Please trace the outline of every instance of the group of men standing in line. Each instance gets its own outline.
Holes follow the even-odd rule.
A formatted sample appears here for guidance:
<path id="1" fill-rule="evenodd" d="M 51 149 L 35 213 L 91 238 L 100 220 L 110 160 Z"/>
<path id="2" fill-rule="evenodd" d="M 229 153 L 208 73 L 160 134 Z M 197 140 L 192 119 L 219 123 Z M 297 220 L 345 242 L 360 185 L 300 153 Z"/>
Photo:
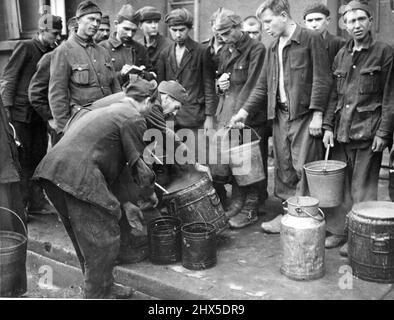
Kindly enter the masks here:
<path id="1" fill-rule="evenodd" d="M 315 4 L 307 8 L 304 14 L 306 29 L 294 23 L 287 0 L 265 0 L 255 14 L 243 20 L 231 10 L 220 8 L 211 18 L 213 37 L 201 45 L 188 36 L 193 26 L 193 14 L 183 8 L 173 10 L 164 17 L 173 42 L 159 34 L 158 29 L 161 13 L 153 7 L 145 7 L 135 11 L 131 5 L 123 5 L 114 22 L 116 33 L 110 34 L 110 21 L 92 1 L 83 1 L 78 7 L 75 18 L 68 20 L 69 39 L 54 50 L 62 29 L 60 17 L 47 15 L 40 18 L 38 36 L 34 39 L 18 43 L 1 78 L 1 97 L 5 112 L 23 146 L 19 151 L 24 205 L 30 214 L 54 211 L 42 193 L 42 187 L 58 212 L 74 245 L 85 276 L 85 296 L 91 299 L 114 296 L 112 270 L 115 263 L 130 263 L 142 260 L 147 252 L 131 235 L 128 223 L 140 210 L 130 202 L 121 180 L 127 177 L 139 186 L 139 195 L 145 205 L 156 206 L 158 201 L 154 191 L 155 175 L 143 160 L 144 132 L 151 127 L 158 128 L 165 134 L 177 136 L 166 127 L 166 119 L 175 119 L 175 129 L 192 129 L 195 133 L 232 127 L 241 129 L 246 125 L 259 134 L 261 152 L 267 178 L 268 137 L 272 128 L 275 171 L 275 195 L 283 201 L 295 195 L 303 196 L 309 193 L 302 165 L 323 158 L 323 147 L 333 146 L 332 158 L 347 162 L 345 203 L 327 213 L 327 225 L 331 234 L 326 240 L 326 248 L 333 248 L 345 243 L 345 218 L 353 203 L 377 199 L 377 187 L 383 150 L 392 143 L 394 92 L 393 49 L 386 44 L 373 39 L 373 12 L 364 1 L 352 1 L 340 12 L 351 39 L 347 42 L 329 33 L 330 13 L 325 5 Z M 266 180 L 246 187 L 239 186 L 230 174 L 224 178 L 213 175 L 215 186 L 224 204 L 226 200 L 225 184 L 232 183 L 232 196 L 226 212 L 231 228 L 242 228 L 257 222 L 258 209 L 268 196 Z M 272 221 L 262 224 L 262 229 L 269 233 L 280 233 L 280 215 Z M 275 39 L 267 49 L 261 41 L 262 26 Z M 139 27 L 145 36 L 141 43 L 132 39 Z M 52 149 L 47 153 L 48 131 L 51 135 Z M 8 184 L 17 180 L 0 180 Z M 206 170 L 197 164 L 196 169 Z"/>

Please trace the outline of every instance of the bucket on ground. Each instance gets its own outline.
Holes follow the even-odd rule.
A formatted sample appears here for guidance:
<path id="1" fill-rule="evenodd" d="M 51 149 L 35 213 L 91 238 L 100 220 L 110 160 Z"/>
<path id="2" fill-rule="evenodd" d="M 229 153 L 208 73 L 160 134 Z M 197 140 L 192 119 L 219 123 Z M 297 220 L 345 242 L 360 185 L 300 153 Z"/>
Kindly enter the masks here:
<path id="1" fill-rule="evenodd" d="M 26 262 L 27 248 L 27 230 L 21 218 L 14 212 L 6 208 L 0 207 L 0 214 L 7 214 L 12 216 L 12 218 L 17 220 L 23 227 L 24 235 L 16 232 L 0 230 L 0 297 L 17 297 L 25 293 L 27 289 Z"/>
<path id="2" fill-rule="evenodd" d="M 318 208 L 319 202 L 317 199 L 310 197 L 292 197 L 285 202 L 288 208 L 284 208 L 287 213 L 281 220 L 281 238 L 282 258 L 281 273 L 294 280 L 311 280 L 318 279 L 324 276 L 325 272 L 325 237 L 326 227 L 324 213 Z"/>
<path id="3" fill-rule="evenodd" d="M 217 262 L 217 242 L 215 226 L 205 223 L 193 223 L 182 226 L 182 265 L 186 268 L 192 270 L 201 270 L 210 268 L 215 266 Z"/>
<path id="4" fill-rule="evenodd" d="M 237 182 L 239 186 L 246 186 L 254 184 L 261 181 L 265 179 L 264 166 L 260 146 L 260 142 L 261 138 L 255 130 L 252 127 L 244 126 L 252 131 L 258 139 L 232 148 L 228 150 L 230 157 L 230 167 L 232 174 Z"/>
<path id="5" fill-rule="evenodd" d="M 163 196 L 163 204 L 166 208 L 169 215 L 177 217 L 181 219 L 183 225 L 198 222 L 209 223 L 215 226 L 217 234 L 228 228 L 228 222 L 223 207 L 208 175 L 200 173 L 196 175 L 183 177 L 179 183 L 175 181 L 168 189 L 169 193 Z"/>
<path id="6" fill-rule="evenodd" d="M 175 217 L 167 216 L 163 216 L 149 221 L 147 230 L 148 234 L 149 255 L 151 263 L 160 264 L 168 264 L 175 263 L 181 260 L 181 220 Z"/>
<path id="7" fill-rule="evenodd" d="M 331 160 L 327 161 L 323 160 L 309 163 L 304 165 L 304 169 L 306 174 L 310 195 L 319 200 L 319 206 L 322 208 L 330 208 L 339 206 L 343 202 L 344 184 L 346 163 L 341 161 Z"/>
<path id="8" fill-rule="evenodd" d="M 353 275 L 364 280 L 380 283 L 394 283 L 394 203 L 390 202 L 366 202 L 355 204 L 348 216 L 348 255 Z"/>

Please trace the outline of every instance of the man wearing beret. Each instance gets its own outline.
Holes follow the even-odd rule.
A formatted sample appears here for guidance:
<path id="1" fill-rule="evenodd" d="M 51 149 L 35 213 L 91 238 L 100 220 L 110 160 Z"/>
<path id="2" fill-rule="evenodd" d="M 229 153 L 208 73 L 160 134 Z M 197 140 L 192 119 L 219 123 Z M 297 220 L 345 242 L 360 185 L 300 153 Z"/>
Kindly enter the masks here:
<path id="1" fill-rule="evenodd" d="M 264 45 L 260 42 L 250 38 L 248 34 L 242 31 L 242 18 L 229 9 L 220 8 L 217 13 L 213 28 L 216 33 L 218 33 L 226 44 L 220 56 L 218 72 L 218 86 L 220 98 L 216 113 L 216 117 L 218 124 L 218 128 L 223 128 L 228 125 L 232 117 L 238 112 L 249 97 L 257 81 L 264 63 L 265 49 Z M 262 182 L 256 183 L 250 186 L 244 187 L 238 186 L 234 178 L 232 180 L 232 202 L 226 214 L 229 219 L 230 226 L 233 228 L 242 228 L 258 221 L 257 212 L 259 200 L 259 195 L 264 193 L 261 187 Z M 266 121 L 263 109 L 253 118 L 248 119 L 247 125 L 251 127 L 261 136 L 264 132 L 264 126 Z M 267 143 L 261 153 L 262 153 L 265 167 L 267 167 Z"/>
<path id="2" fill-rule="evenodd" d="M 352 1 L 343 7 L 342 12 L 343 21 L 351 38 L 336 56 L 333 64 L 334 84 L 328 108 L 323 121 L 325 132 L 323 141 L 325 145 L 333 147 L 333 159 L 342 161 L 347 163 L 345 183 L 344 202 L 341 206 L 326 215 L 328 230 L 332 235 L 326 239 L 326 248 L 336 247 L 345 242 L 345 223 L 346 215 L 351 209 L 354 203 L 377 200 L 379 175 L 383 150 L 392 143 L 394 116 L 394 73 L 393 50 L 388 44 L 375 40 L 372 35 L 373 23 L 373 12 L 366 1 Z"/>
<path id="3" fill-rule="evenodd" d="M 154 81 L 147 81 L 135 76 L 125 90 L 126 96 L 120 102 L 98 110 L 92 110 L 71 125 L 57 145 L 49 151 L 36 170 L 34 179 L 39 179 L 45 189 L 48 196 L 57 209 L 76 250 L 85 278 L 84 296 L 91 299 L 116 298 L 114 294 L 112 269 L 116 263 L 128 264 L 143 260 L 147 255 L 147 246 L 132 249 L 132 244 L 121 246 L 121 232 L 119 222 L 122 216 L 122 208 L 118 196 L 119 176 L 125 171 L 140 187 L 140 195 L 144 201 L 154 207 L 157 205 L 157 198 L 154 192 L 155 175 L 145 163 L 142 156 L 145 146 L 143 135 L 147 128 L 144 116 L 149 113 L 152 103 L 152 96 L 158 84 Z M 136 217 L 127 216 L 130 220 Z M 131 214 L 128 209 L 125 214 Z"/>
<path id="4" fill-rule="evenodd" d="M 22 144 L 22 148 L 20 150 L 19 159 L 22 169 L 22 176 L 23 198 L 24 204 L 30 214 L 41 213 L 49 213 L 55 211 L 45 199 L 42 189 L 34 183 L 29 181 L 36 167 L 46 153 L 48 142 L 46 126 L 45 122 L 34 109 L 30 103 L 28 97 L 28 88 L 32 77 L 36 70 L 37 63 L 43 55 L 56 47 L 56 43 L 61 40 L 62 23 L 61 18 L 53 15 L 45 14 L 39 20 L 39 33 L 33 40 L 22 41 L 17 44 L 4 71 L 1 81 L 1 95 L 4 106 L 20 140 Z"/>
<path id="5" fill-rule="evenodd" d="M 328 52 L 330 66 L 331 66 L 337 53 L 345 44 L 345 40 L 337 36 L 332 35 L 328 31 L 328 27 L 331 21 L 330 12 L 327 6 L 322 3 L 313 3 L 305 9 L 304 14 L 304 21 L 305 25 L 308 29 L 317 31 L 317 32 L 321 33 Z"/>
<path id="6" fill-rule="evenodd" d="M 32 107 L 47 124 L 48 132 L 51 138 L 51 145 L 54 146 L 62 136 L 56 133 L 56 132 L 53 118 L 49 104 L 49 96 L 50 64 L 54 51 L 51 51 L 43 56 L 37 64 L 37 69 L 30 82 L 29 89 L 28 88 L 29 100 Z M 78 26 L 77 17 L 72 17 L 67 21 L 68 37 L 69 38 L 78 31 Z"/>
<path id="7" fill-rule="evenodd" d="M 249 97 L 237 114 L 231 121 L 232 124 L 254 118 L 262 109 L 269 121 L 273 119 L 273 142 L 275 166 L 275 195 L 284 201 L 293 196 L 307 196 L 309 192 L 303 165 L 322 158 L 322 144 L 321 140 L 323 115 L 326 109 L 332 82 L 327 52 L 320 34 L 300 27 L 291 18 L 289 0 L 265 0 L 258 9 L 256 15 L 262 22 L 265 29 L 270 35 L 276 38 L 268 50 L 263 69 L 257 82 Z M 282 215 L 278 215 L 274 220 L 262 224 L 263 231 L 269 233 L 280 233 Z"/>
<path id="8" fill-rule="evenodd" d="M 115 73 L 111 58 L 106 50 L 100 46 L 94 43 L 93 38 L 97 31 L 101 20 L 101 11 L 97 5 L 90 1 L 82 1 L 77 9 L 76 16 L 78 20 L 78 31 L 59 47 L 54 53 L 51 60 L 49 91 L 49 101 L 57 133 L 62 133 L 67 123 L 73 115 L 83 107 L 89 105 L 94 101 L 113 93 L 119 92 L 121 88 L 117 79 Z"/>
<path id="9" fill-rule="evenodd" d="M 144 36 L 141 43 L 144 45 L 147 50 L 149 58 L 153 66 L 153 70 L 157 73 L 157 69 L 158 59 L 160 54 L 163 50 L 165 48 L 171 44 L 171 40 L 165 37 L 160 34 L 158 29 L 161 18 L 161 13 L 155 7 L 147 6 L 138 10 L 136 14 L 137 14 L 139 22 L 139 28 L 141 29 Z"/>
<path id="10" fill-rule="evenodd" d="M 104 15 L 101 20 L 100 25 L 97 32 L 93 38 L 93 39 L 95 42 L 97 44 L 105 40 L 109 39 L 110 33 L 110 22 L 109 17 L 108 15 Z"/>
<path id="11" fill-rule="evenodd" d="M 144 46 L 137 42 L 133 38 L 138 29 L 139 20 L 135 10 L 131 5 L 127 4 L 122 7 L 118 14 L 114 23 L 115 24 L 116 32 L 107 40 L 100 43 L 100 45 L 104 47 L 110 55 L 115 68 L 116 74 L 121 85 L 122 86 L 128 83 L 129 74 L 132 69 L 132 66 L 143 67 L 146 72 L 152 72 L 152 66 L 147 51 Z M 151 74 L 151 79 L 155 78 Z"/>

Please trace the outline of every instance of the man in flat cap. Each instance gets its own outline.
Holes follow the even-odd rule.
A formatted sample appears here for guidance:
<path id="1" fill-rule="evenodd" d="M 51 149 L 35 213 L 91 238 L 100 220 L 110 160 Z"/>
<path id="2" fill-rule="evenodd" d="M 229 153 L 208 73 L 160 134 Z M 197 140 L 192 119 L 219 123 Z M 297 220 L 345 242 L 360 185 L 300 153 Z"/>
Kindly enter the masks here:
<path id="1" fill-rule="evenodd" d="M 22 176 L 23 198 L 24 204 L 30 214 L 41 213 L 50 213 L 54 211 L 45 198 L 41 188 L 34 183 L 29 181 L 36 167 L 46 153 L 48 142 L 46 126 L 45 122 L 34 109 L 30 103 L 28 97 L 28 88 L 32 77 L 36 70 L 37 63 L 44 54 L 52 50 L 56 47 L 56 43 L 61 40 L 62 21 L 60 17 L 46 14 L 39 18 L 39 30 L 38 35 L 31 40 L 22 41 L 17 44 L 4 70 L 0 86 L 1 97 L 10 121 L 13 125 L 22 144 L 22 148 L 20 150 L 19 159 L 22 169 Z"/>
<path id="2" fill-rule="evenodd" d="M 326 146 L 334 147 L 332 159 L 343 161 L 347 163 L 345 183 L 344 203 L 338 208 L 326 215 L 328 231 L 333 234 L 326 239 L 326 248 L 336 247 L 345 242 L 345 218 L 354 203 L 377 200 L 379 174 L 382 158 L 382 152 L 392 143 L 394 116 L 394 75 L 393 50 L 388 44 L 375 40 L 372 35 L 373 23 L 373 15 L 371 9 L 366 1 L 352 1 L 342 8 L 342 15 L 344 24 L 351 38 L 339 52 L 335 58 L 333 66 L 334 78 L 334 86 L 327 111 L 324 118 L 325 135 L 323 140 Z"/>
<path id="3" fill-rule="evenodd" d="M 345 40 L 340 37 L 333 35 L 328 31 L 328 27 L 331 21 L 330 11 L 326 5 L 322 3 L 314 3 L 305 8 L 303 16 L 305 25 L 308 29 L 317 31 L 317 32 L 321 33 L 328 52 L 330 65 L 331 67 L 335 57 L 338 52 L 345 44 Z"/>
<path id="4" fill-rule="evenodd" d="M 110 55 L 115 68 L 116 74 L 122 87 L 127 84 L 130 72 L 133 66 L 142 68 L 147 72 L 152 72 L 152 65 L 145 47 L 133 39 L 138 29 L 139 20 L 135 10 L 130 4 L 125 4 L 120 10 L 114 22 L 116 31 L 109 39 L 100 43 L 100 45 L 104 47 Z M 155 76 L 151 76 L 152 80 Z"/>
<path id="5" fill-rule="evenodd" d="M 275 195 L 284 201 L 293 196 L 307 196 L 309 192 L 303 165 L 322 158 L 322 128 L 323 114 L 327 107 L 327 103 L 332 82 L 327 52 L 320 34 L 303 28 L 296 24 L 290 15 L 290 6 L 288 0 L 265 0 L 257 10 L 256 15 L 262 22 L 267 33 L 276 38 L 268 50 L 263 69 L 257 82 L 249 97 L 237 114 L 231 121 L 231 124 L 248 119 L 254 119 L 258 112 L 263 112 L 265 117 L 273 121 L 273 142 L 275 166 Z M 282 215 L 278 215 L 274 220 L 262 224 L 263 231 L 269 233 L 280 233 Z"/>
<path id="6" fill-rule="evenodd" d="M 50 69 L 50 64 L 54 51 L 51 51 L 43 56 L 37 64 L 37 69 L 30 82 L 28 91 L 30 104 L 38 114 L 47 124 L 48 132 L 51 139 L 51 146 L 55 145 L 61 137 L 56 131 L 52 114 L 49 104 L 49 91 Z M 72 17 L 67 22 L 68 36 L 69 40 L 78 30 L 78 22 L 76 17 Z"/>
<path id="7" fill-rule="evenodd" d="M 158 63 L 158 59 L 160 54 L 163 50 L 165 48 L 171 44 L 171 40 L 163 36 L 159 32 L 159 23 L 161 19 L 161 13 L 155 7 L 147 6 L 138 10 L 136 14 L 137 14 L 139 22 L 139 28 L 141 29 L 144 36 L 141 43 L 144 45 L 147 50 L 149 58 L 153 66 L 153 71 L 157 74 Z"/>
<path id="8" fill-rule="evenodd" d="M 77 9 L 76 16 L 78 20 L 78 32 L 74 34 L 55 51 L 51 60 L 49 90 L 49 101 L 57 133 L 61 134 L 70 118 L 82 108 L 101 98 L 121 90 L 118 80 L 117 80 L 111 58 L 106 50 L 100 46 L 94 43 L 93 38 L 97 31 L 101 20 L 102 13 L 98 6 L 90 1 L 82 1 Z"/>
<path id="9" fill-rule="evenodd" d="M 109 39 L 110 33 L 110 22 L 109 17 L 108 15 L 104 15 L 101 20 L 100 25 L 97 32 L 93 38 L 93 39 L 95 42 L 97 44 L 105 40 Z"/>
<path id="10" fill-rule="evenodd" d="M 199 143 L 196 139 L 205 139 L 203 129 L 213 129 L 213 120 L 214 110 L 208 110 L 205 103 L 206 81 L 207 74 L 204 68 L 203 56 L 204 54 L 204 46 L 194 41 L 190 38 L 189 34 L 193 26 L 193 16 L 188 10 L 184 8 L 172 10 L 165 18 L 165 21 L 168 26 L 172 38 L 174 42 L 162 51 L 159 58 L 158 67 L 158 76 L 159 82 L 173 80 L 178 82 L 186 89 L 188 96 L 187 102 L 183 107 L 176 115 L 175 120 L 175 129 L 188 129 L 192 130 L 196 140 L 190 143 L 197 147 Z M 206 155 L 206 150 L 198 150 L 194 148 L 194 154 L 196 155 L 200 152 L 202 158 Z"/>
<path id="11" fill-rule="evenodd" d="M 158 84 L 154 81 L 149 82 L 138 77 L 133 77 L 125 91 L 125 98 L 118 103 L 89 112 L 71 125 L 57 145 L 49 151 L 36 170 L 34 179 L 39 179 L 51 201 L 57 209 L 76 250 L 85 278 L 84 297 L 92 299 L 99 298 L 115 298 L 112 270 L 116 263 L 132 263 L 143 260 L 147 255 L 147 247 L 121 246 L 121 233 L 119 223 L 123 209 L 118 198 L 119 175 L 124 171 L 139 185 L 141 198 L 153 207 L 157 205 L 157 198 L 154 192 L 155 176 L 142 157 L 145 146 L 143 135 L 147 128 L 144 116 L 149 113 L 152 103 L 152 96 Z M 122 252 L 120 248 L 128 248 Z"/>
<path id="12" fill-rule="evenodd" d="M 232 117 L 238 112 L 249 97 L 257 81 L 264 63 L 265 49 L 264 45 L 260 42 L 249 37 L 248 33 L 242 31 L 242 21 L 241 17 L 230 10 L 221 7 L 217 12 L 213 27 L 214 31 L 217 32 L 226 44 L 220 56 L 218 72 L 218 85 L 220 98 L 216 113 L 217 125 L 219 129 L 225 127 L 229 124 Z M 228 176 L 228 181 L 232 181 L 232 202 L 226 214 L 229 219 L 230 226 L 233 228 L 242 228 L 258 221 L 257 213 L 260 194 L 266 193 L 266 182 L 264 191 L 261 182 L 245 187 L 239 187 L 235 180 Z M 247 121 L 247 125 L 252 128 L 260 135 L 264 135 L 264 128 L 266 120 L 263 108 L 257 115 Z M 261 148 L 261 152 L 263 156 L 265 167 L 267 167 L 267 143 L 266 139 L 262 139 L 265 143 Z"/>

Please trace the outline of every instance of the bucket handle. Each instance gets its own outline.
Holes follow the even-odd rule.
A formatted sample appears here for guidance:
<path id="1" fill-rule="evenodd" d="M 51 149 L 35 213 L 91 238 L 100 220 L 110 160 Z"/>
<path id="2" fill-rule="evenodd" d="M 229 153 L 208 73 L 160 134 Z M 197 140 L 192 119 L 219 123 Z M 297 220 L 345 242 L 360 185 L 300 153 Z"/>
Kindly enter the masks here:
<path id="1" fill-rule="evenodd" d="M 0 207 L 0 210 L 3 210 L 10 214 L 11 214 L 12 217 L 16 217 L 21 224 L 22 224 L 24 232 L 25 237 L 27 237 L 27 230 L 25 225 L 21 218 L 14 212 L 13 211 L 9 209 L 4 207 Z"/>
<path id="2" fill-rule="evenodd" d="M 261 136 L 256 132 L 256 130 L 251 127 L 247 125 L 244 125 L 245 128 L 249 128 L 256 136 L 259 139 L 257 140 L 261 140 Z M 227 126 L 224 128 L 228 128 L 225 133 L 224 136 L 227 135 L 228 135 L 228 134 L 231 130 L 231 128 Z M 242 129 L 237 129 L 240 130 L 244 130 Z"/>
<path id="3" fill-rule="evenodd" d="M 304 213 L 309 216 L 309 217 L 314 219 L 318 221 L 322 221 L 325 220 L 325 215 L 323 211 L 319 208 L 317 208 L 319 213 L 320 213 L 321 218 L 317 218 L 309 213 L 305 210 L 304 211 L 301 207 L 297 207 L 299 208 L 296 208 L 296 211 Z M 288 208 L 284 206 L 288 204 L 288 201 L 286 200 L 282 203 L 283 207 L 283 209 L 287 214 L 288 212 Z"/>

